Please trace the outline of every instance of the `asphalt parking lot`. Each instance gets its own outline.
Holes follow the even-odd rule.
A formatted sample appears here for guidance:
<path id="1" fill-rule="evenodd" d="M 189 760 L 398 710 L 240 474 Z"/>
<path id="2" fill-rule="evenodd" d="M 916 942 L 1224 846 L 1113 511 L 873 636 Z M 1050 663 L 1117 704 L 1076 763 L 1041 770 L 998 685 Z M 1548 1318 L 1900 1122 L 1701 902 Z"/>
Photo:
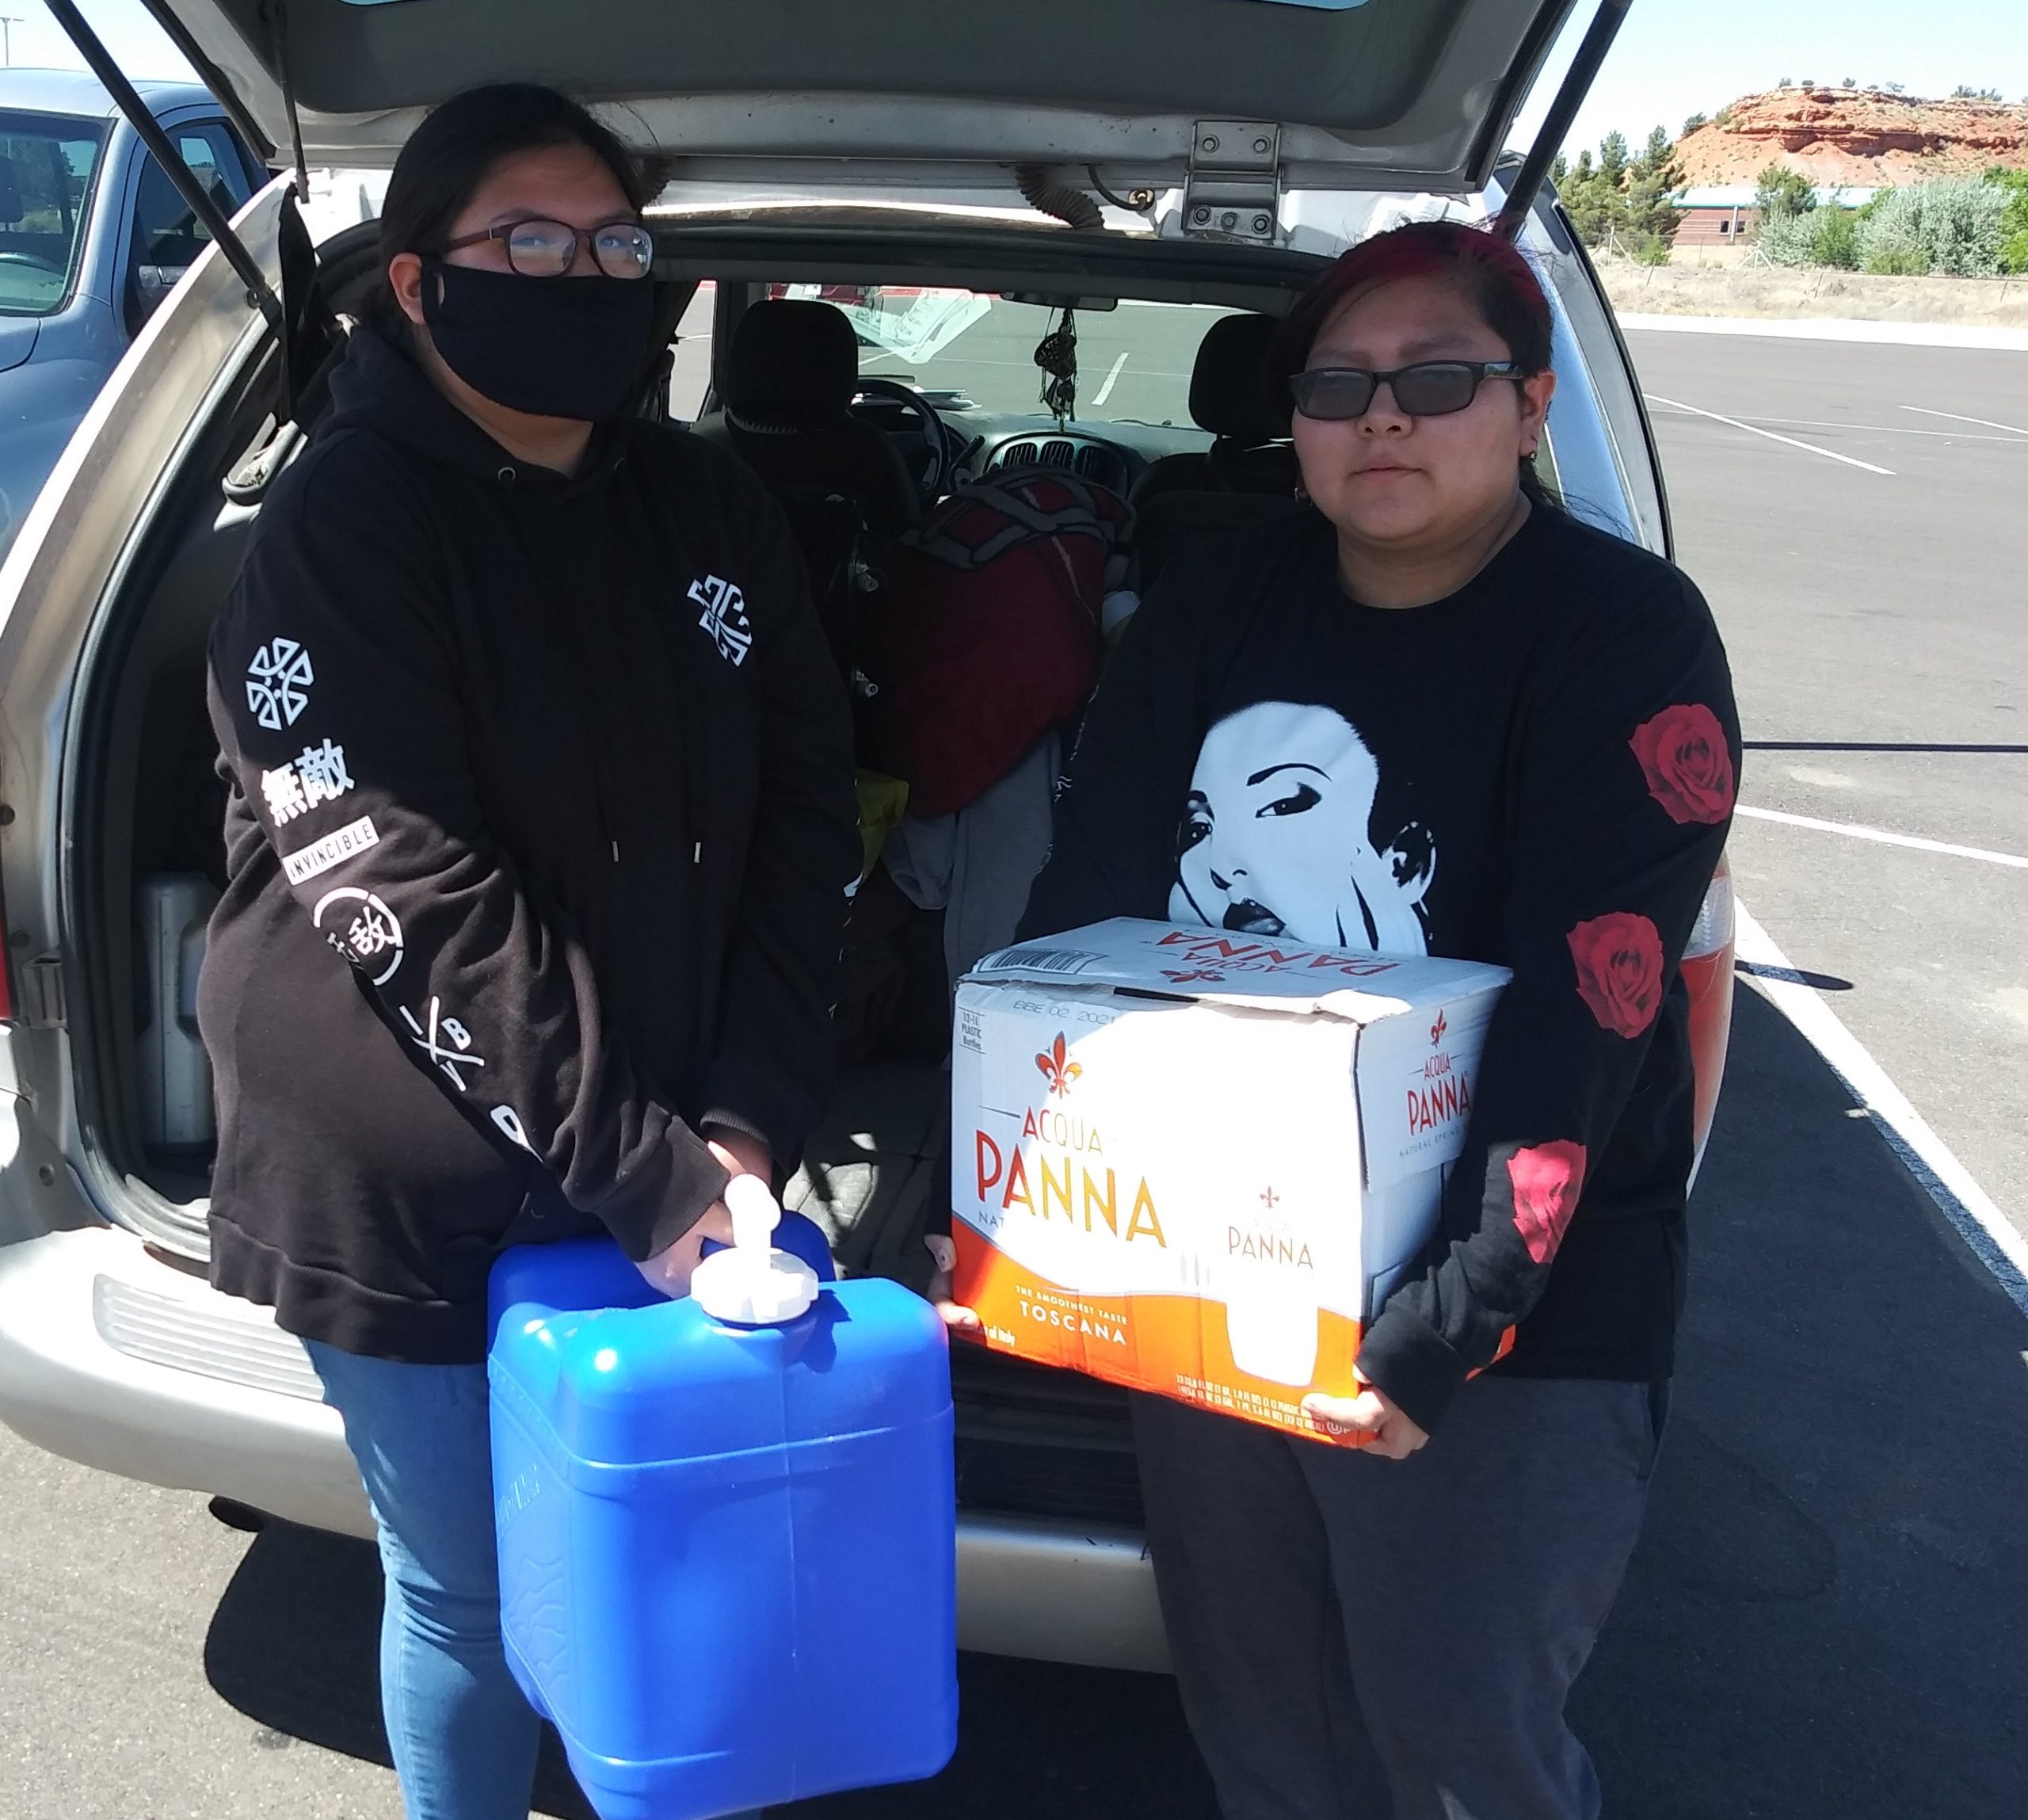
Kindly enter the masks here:
<path id="1" fill-rule="evenodd" d="M 1694 1278 L 1669 1440 L 1630 1580 L 1576 1702 L 1616 1814 L 1635 1820 L 1982 1820 L 2021 1810 L 2028 1694 L 2028 1317 L 1982 1265 L 1828 1059 L 1758 989 L 1741 992 L 1726 1093 L 1694 1208 Z M 2027 909 L 2028 816 L 2028 355 L 1631 333 L 1668 467 L 1683 562 L 1710 594 L 1732 650 L 1750 742 L 1743 803 L 1835 829 L 1748 816 L 1732 843 L 1740 898 L 1781 953 L 2016 1228 L 2028 1229 L 2028 971 L 2016 933 Z M 10 1820 L 389 1819 L 400 1810 L 375 1710 L 377 1574 L 366 1546 L 274 1526 L 253 1540 L 212 1521 L 200 1498 L 109 1480 L 38 1454 L 0 1432 L 0 1814 Z M 994 1820 L 1047 1811 L 1140 1820 L 1209 1820 L 1213 1807 L 1165 1681 L 979 1658 L 965 1663 L 966 1723 L 959 1760 L 936 1783 L 807 1805 L 822 1820 Z M 545 1810 L 581 1812 L 551 1765 Z"/>

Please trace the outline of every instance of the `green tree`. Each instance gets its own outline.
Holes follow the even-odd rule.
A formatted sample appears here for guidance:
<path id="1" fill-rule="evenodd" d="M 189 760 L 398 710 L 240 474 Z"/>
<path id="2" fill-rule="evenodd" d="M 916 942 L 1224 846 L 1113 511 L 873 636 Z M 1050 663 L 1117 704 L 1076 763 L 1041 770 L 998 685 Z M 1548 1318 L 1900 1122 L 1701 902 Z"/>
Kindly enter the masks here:
<path id="1" fill-rule="evenodd" d="M 1858 269 L 1861 261 L 1856 210 L 1835 204 L 1813 211 L 1807 219 L 1810 223 L 1812 262 L 1821 265 L 1850 270 Z"/>
<path id="2" fill-rule="evenodd" d="M 1616 189 L 1621 186 L 1630 162 L 1630 149 L 1624 135 L 1616 130 L 1606 135 L 1600 143 L 1599 158 L 1599 170 L 1601 177 Z"/>
<path id="3" fill-rule="evenodd" d="M 1560 190 L 1573 228 L 1586 246 L 1599 246 L 1618 225 L 1618 197 L 1616 184 L 1608 181 L 1588 149 L 1582 149 L 1571 171 L 1569 183 Z"/>
<path id="4" fill-rule="evenodd" d="M 1638 255 L 1649 249 L 1659 249 L 1656 264 L 1666 258 L 1682 219 L 1673 199 L 1683 182 L 1683 172 L 1674 161 L 1675 146 L 1659 124 L 1652 130 L 1639 156 L 1629 166 L 1622 196 L 1625 230 Z"/>
<path id="5" fill-rule="evenodd" d="M 1639 257 L 1665 261 L 1679 219 L 1672 194 L 1683 182 L 1683 174 L 1674 161 L 1675 145 L 1664 128 L 1657 127 L 1649 134 L 1638 155 L 1632 154 L 1623 133 L 1609 132 L 1600 143 L 1595 160 L 1589 150 L 1581 150 L 1557 185 L 1577 235 L 1589 246 L 1615 242 Z"/>
<path id="6" fill-rule="evenodd" d="M 2028 171 L 1996 166 L 1986 172 L 1984 183 L 2003 192 L 2007 198 L 2001 212 L 1999 256 L 2003 269 L 2011 274 L 2028 273 Z"/>
<path id="7" fill-rule="evenodd" d="M 1687 137 L 1708 124 L 1710 116 L 1700 111 L 1687 117 L 1683 124 L 1680 137 Z"/>
<path id="8" fill-rule="evenodd" d="M 1805 174 L 1776 164 L 1769 164 L 1759 175 L 1754 204 L 1763 227 L 1777 219 L 1796 217 L 1811 211 L 1816 205 L 1814 187 Z"/>

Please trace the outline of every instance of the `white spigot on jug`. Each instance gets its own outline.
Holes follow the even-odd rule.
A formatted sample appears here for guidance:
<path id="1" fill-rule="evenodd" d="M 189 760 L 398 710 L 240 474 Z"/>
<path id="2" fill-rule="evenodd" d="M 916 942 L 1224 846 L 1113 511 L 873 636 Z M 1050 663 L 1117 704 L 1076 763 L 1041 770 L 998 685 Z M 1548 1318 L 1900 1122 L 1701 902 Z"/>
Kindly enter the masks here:
<path id="1" fill-rule="evenodd" d="M 701 1307 L 715 1320 L 749 1326 L 772 1325 L 792 1321 L 806 1312 L 818 1296 L 818 1278 L 807 1262 L 772 1246 L 772 1234 L 780 1219 L 780 1208 L 762 1177 L 742 1173 L 729 1180 L 722 1197 L 732 1221 L 733 1244 L 703 1259 L 692 1274 L 691 1293 Z"/>

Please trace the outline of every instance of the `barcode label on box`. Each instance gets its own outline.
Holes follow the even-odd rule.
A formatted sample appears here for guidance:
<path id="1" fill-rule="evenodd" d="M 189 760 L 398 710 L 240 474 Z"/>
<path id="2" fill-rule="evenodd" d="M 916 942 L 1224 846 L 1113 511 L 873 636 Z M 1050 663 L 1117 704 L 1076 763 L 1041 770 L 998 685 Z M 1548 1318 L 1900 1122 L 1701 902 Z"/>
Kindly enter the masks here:
<path id="1" fill-rule="evenodd" d="M 1104 956 L 1093 951 L 1025 947 L 1018 947 L 1000 951 L 982 959 L 972 970 L 977 973 L 1040 971 L 1051 973 L 1074 974 L 1104 960 Z"/>

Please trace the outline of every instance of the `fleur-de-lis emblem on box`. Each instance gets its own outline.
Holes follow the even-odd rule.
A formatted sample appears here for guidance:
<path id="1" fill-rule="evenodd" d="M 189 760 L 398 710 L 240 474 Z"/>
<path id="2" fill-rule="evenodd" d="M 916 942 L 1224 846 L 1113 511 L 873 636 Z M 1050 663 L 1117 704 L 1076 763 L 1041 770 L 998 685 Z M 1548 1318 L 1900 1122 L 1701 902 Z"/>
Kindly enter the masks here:
<path id="1" fill-rule="evenodd" d="M 1083 1071 L 1081 1064 L 1069 1059 L 1065 1037 L 1059 1032 L 1050 1050 L 1036 1055 L 1035 1063 L 1048 1081 L 1048 1091 L 1053 1096 L 1065 1096 Z"/>
<path id="2" fill-rule="evenodd" d="M 1447 1020 L 1443 1011 L 1440 1007 L 1437 1017 L 1431 1028 L 1431 1041 L 1433 1047 L 1439 1044 L 1447 1028 Z"/>

